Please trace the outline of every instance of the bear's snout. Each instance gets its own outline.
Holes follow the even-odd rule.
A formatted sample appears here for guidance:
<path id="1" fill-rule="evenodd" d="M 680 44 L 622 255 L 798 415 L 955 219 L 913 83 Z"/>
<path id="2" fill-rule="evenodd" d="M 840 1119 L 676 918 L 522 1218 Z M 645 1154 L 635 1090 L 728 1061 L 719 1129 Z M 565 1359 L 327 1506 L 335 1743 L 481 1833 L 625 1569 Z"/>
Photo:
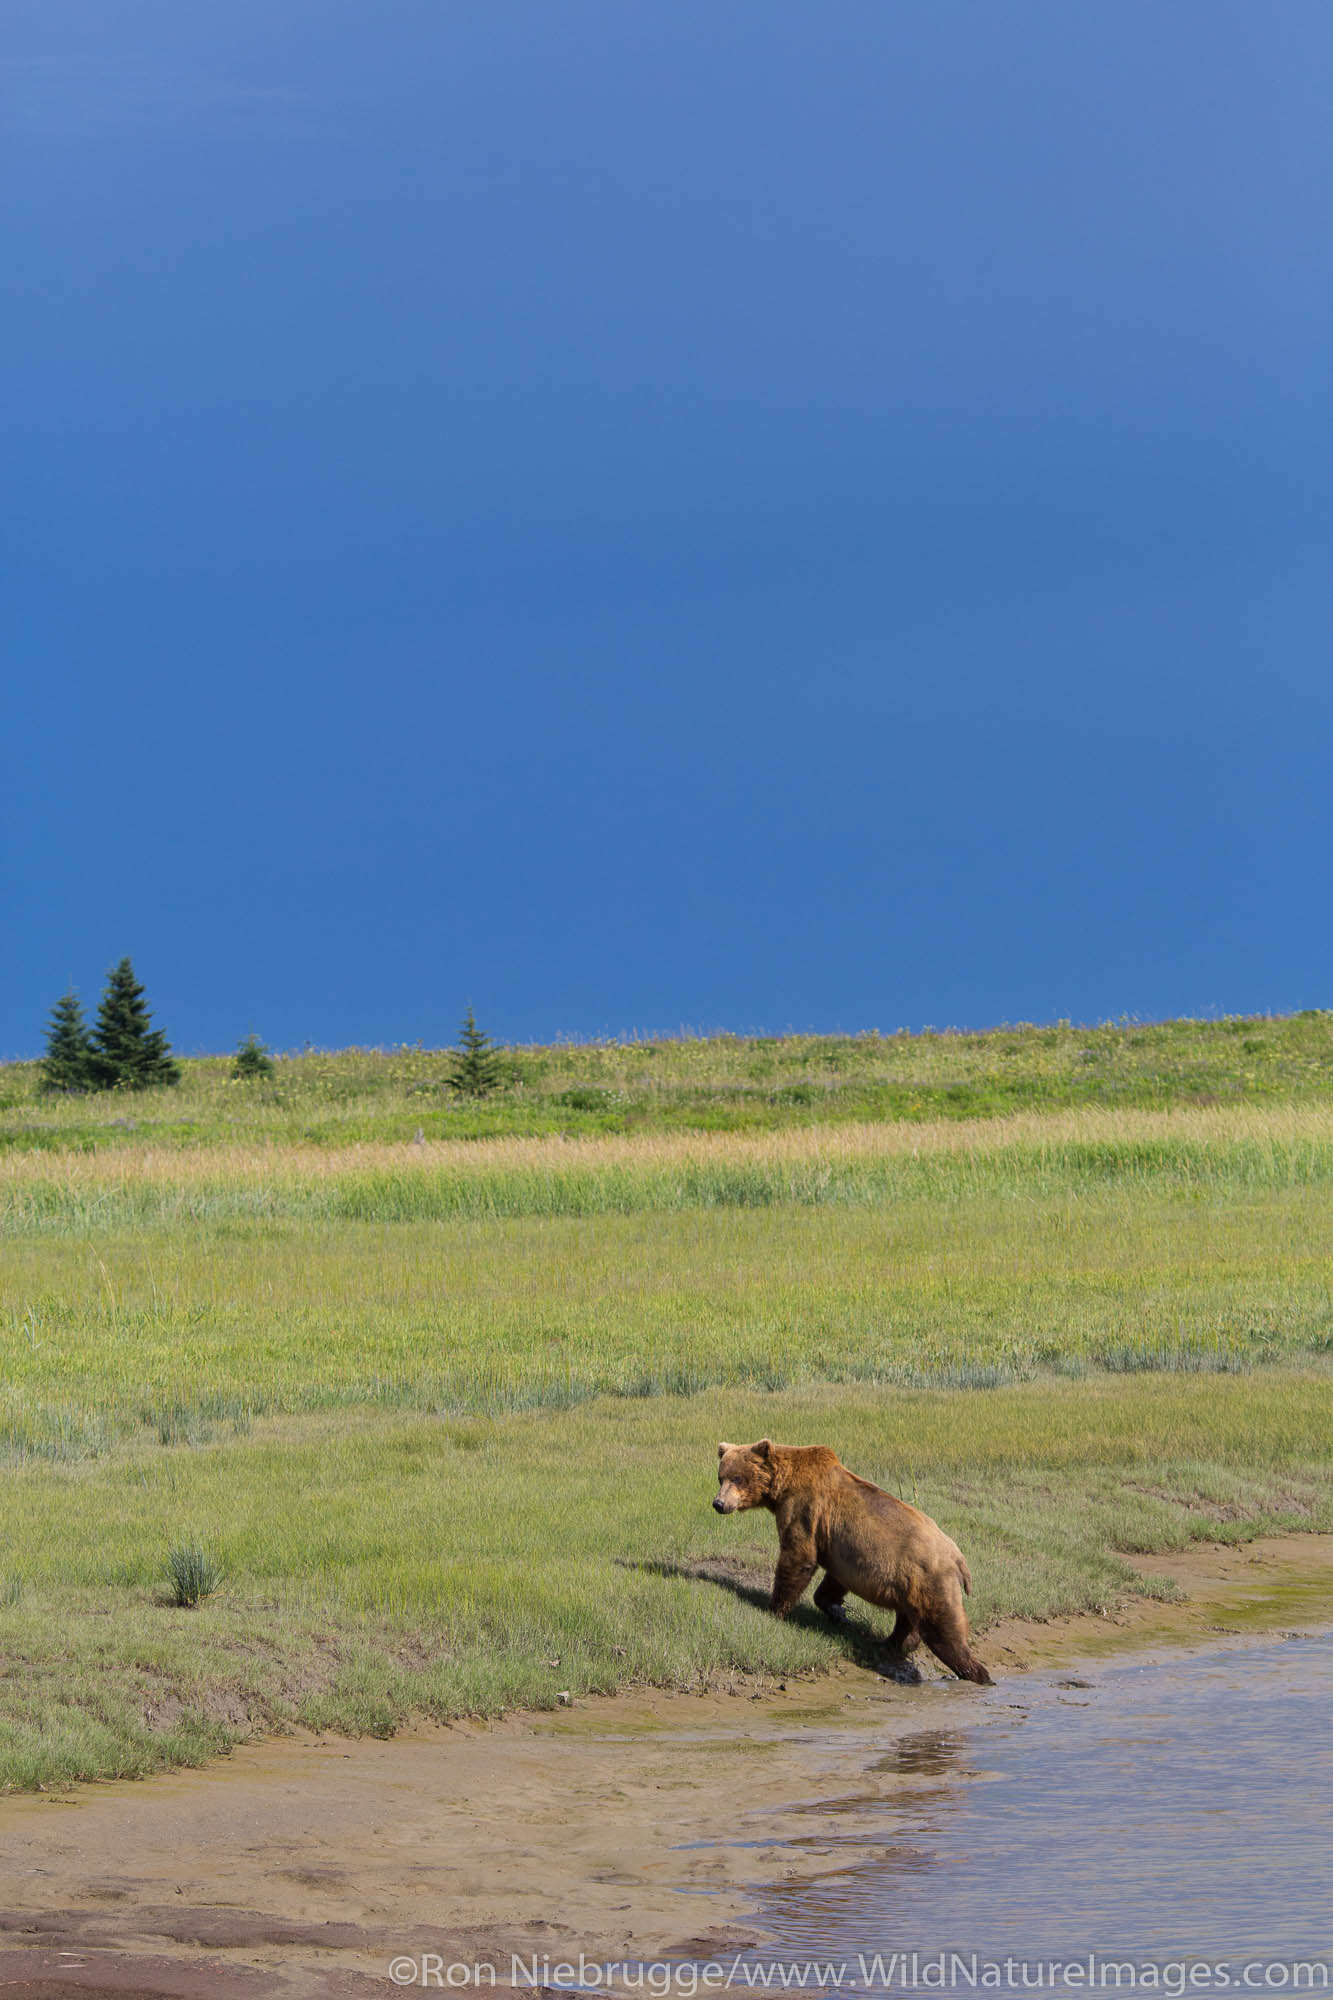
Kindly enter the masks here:
<path id="1" fill-rule="evenodd" d="M 712 1503 L 714 1510 L 722 1514 L 727 1513 L 730 1509 L 727 1503 L 720 1494 L 714 1496 Z"/>

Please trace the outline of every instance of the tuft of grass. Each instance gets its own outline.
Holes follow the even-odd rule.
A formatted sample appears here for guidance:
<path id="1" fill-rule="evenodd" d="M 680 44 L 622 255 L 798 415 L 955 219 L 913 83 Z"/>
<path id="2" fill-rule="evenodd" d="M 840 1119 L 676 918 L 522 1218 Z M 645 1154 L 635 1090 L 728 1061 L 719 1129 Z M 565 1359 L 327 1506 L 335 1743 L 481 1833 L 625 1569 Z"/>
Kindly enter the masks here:
<path id="1" fill-rule="evenodd" d="M 18 1407 L 0 1414 L 0 1466 L 22 1465 L 32 1461 L 71 1463 L 102 1455 L 112 1448 L 116 1433 L 114 1425 L 99 1410 L 67 1404 L 49 1404 L 24 1398 Z"/>
<path id="2" fill-rule="evenodd" d="M 212 1428 L 195 1408 L 183 1402 L 170 1402 L 153 1413 L 146 1413 L 146 1420 L 154 1424 L 159 1442 L 164 1446 L 183 1444 L 193 1445 L 211 1440 L 213 1433 Z"/>
<path id="3" fill-rule="evenodd" d="M 155 1431 L 162 1446 L 186 1445 L 195 1446 L 211 1442 L 220 1423 L 227 1423 L 235 1435 L 247 1435 L 255 1412 L 252 1399 L 217 1389 L 197 1391 L 191 1398 L 174 1398 L 162 1403 L 142 1407 L 139 1412 L 140 1423 Z"/>
<path id="4" fill-rule="evenodd" d="M 224 1570 L 215 1555 L 195 1538 L 170 1544 L 166 1559 L 166 1568 L 172 1603 L 182 1608 L 194 1608 L 219 1590 L 224 1580 Z"/>
<path id="5" fill-rule="evenodd" d="M 1196 1373 L 1244 1373 L 1254 1365 L 1254 1356 L 1239 1346 L 1217 1340 L 1211 1343 L 1146 1339 L 1136 1343 L 1114 1342 L 1096 1346 L 1091 1357 L 1099 1367 L 1110 1373 L 1177 1372 Z"/>

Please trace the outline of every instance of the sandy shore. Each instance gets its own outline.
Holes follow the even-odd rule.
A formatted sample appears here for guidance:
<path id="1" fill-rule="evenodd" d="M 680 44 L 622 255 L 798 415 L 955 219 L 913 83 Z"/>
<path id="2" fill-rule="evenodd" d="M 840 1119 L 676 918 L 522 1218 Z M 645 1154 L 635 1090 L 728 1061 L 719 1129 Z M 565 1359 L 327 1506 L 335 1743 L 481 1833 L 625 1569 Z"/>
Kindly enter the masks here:
<path id="1" fill-rule="evenodd" d="M 161 2000 L 318 2000 L 391 1992 L 390 1960 L 438 1952 L 443 1963 L 494 1963 L 504 1985 L 513 1955 L 558 1958 L 581 1949 L 598 1960 L 707 1956 L 758 1938 L 745 1915 L 769 1883 L 827 1871 L 862 1822 L 839 1818 L 838 1803 L 863 1778 L 869 1759 L 910 1734 L 982 1720 L 1011 1677 L 1135 1651 L 1333 1622 L 1333 1535 L 1270 1538 L 1233 1549 L 1199 1545 L 1181 1556 L 1136 1558 L 1140 1570 L 1173 1578 L 1187 1595 L 1176 1603 L 1135 1600 L 1110 1616 L 993 1626 L 977 1644 L 1000 1683 L 992 1693 L 944 1679 L 904 1688 L 850 1664 L 821 1678 L 687 1695 L 643 1690 L 494 1724 L 415 1729 L 386 1742 L 295 1735 L 246 1746 L 205 1771 L 0 1800 L 0 1996 L 161 1996 Z M 793 1812 L 811 1815 L 799 1847 L 790 1844 Z"/>

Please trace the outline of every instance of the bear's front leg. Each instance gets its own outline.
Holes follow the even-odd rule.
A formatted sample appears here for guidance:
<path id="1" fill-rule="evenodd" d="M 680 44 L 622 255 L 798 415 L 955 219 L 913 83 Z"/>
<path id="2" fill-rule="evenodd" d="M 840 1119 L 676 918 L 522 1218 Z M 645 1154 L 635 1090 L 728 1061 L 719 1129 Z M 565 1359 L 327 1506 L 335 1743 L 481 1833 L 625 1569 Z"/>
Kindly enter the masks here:
<path id="1" fill-rule="evenodd" d="M 843 1605 L 848 1589 L 827 1571 L 815 1593 L 814 1601 L 816 1608 L 823 1612 L 830 1621 L 837 1623 L 846 1623 L 847 1615 Z"/>
<path id="2" fill-rule="evenodd" d="M 771 1599 L 771 1609 L 778 1617 L 786 1617 L 799 1600 L 811 1581 L 818 1566 L 814 1544 L 802 1542 L 783 1543 L 776 1569 Z"/>

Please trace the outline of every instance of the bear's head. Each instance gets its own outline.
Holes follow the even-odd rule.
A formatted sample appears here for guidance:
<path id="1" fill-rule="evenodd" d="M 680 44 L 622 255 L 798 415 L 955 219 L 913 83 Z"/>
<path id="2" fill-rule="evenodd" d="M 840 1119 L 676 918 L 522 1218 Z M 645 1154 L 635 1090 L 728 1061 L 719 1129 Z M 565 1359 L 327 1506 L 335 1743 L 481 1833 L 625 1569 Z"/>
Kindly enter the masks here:
<path id="1" fill-rule="evenodd" d="M 764 1505 L 771 1497 L 774 1481 L 774 1445 L 766 1438 L 749 1447 L 722 1442 L 718 1445 L 719 1468 L 719 1490 L 712 1503 L 715 1510 L 725 1514 Z"/>

